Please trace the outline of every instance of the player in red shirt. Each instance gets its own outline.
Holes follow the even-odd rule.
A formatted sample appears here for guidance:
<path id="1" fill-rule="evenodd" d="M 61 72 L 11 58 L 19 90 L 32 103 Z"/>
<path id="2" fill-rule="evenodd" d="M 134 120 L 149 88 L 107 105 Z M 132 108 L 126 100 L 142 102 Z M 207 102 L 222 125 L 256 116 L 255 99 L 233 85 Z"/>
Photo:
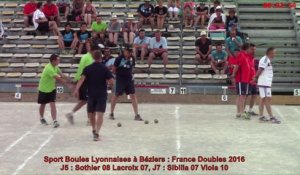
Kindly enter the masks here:
<path id="1" fill-rule="evenodd" d="M 239 118 L 244 117 L 242 118 L 249 119 L 250 119 L 250 117 L 247 113 L 243 112 L 245 111 L 245 103 L 246 97 L 248 94 L 249 88 L 249 84 L 251 80 L 250 77 L 250 68 L 248 59 L 250 51 L 250 45 L 249 43 L 245 43 L 242 47 L 242 51 L 238 54 L 237 59 L 237 68 L 233 73 L 232 77 L 235 77 L 236 83 L 236 88 L 238 96 L 237 99 L 236 104 L 237 102 L 237 113 L 236 117 Z"/>
<path id="2" fill-rule="evenodd" d="M 44 5 L 42 10 L 46 17 L 49 21 L 55 21 L 58 26 L 60 21 L 59 18 L 58 8 L 54 3 L 53 5 L 52 0 L 47 0 L 45 5 Z"/>
<path id="3" fill-rule="evenodd" d="M 33 25 L 32 19 L 34 11 L 37 9 L 37 2 L 36 4 L 35 0 L 31 0 L 27 3 L 26 3 L 23 9 L 24 19 L 24 23 L 25 27 L 30 27 L 28 26 Z"/>
<path id="4" fill-rule="evenodd" d="M 228 62 L 229 74 L 231 77 L 231 81 L 233 89 L 234 88 L 236 88 L 236 83 L 235 78 L 236 77 L 232 76 L 234 72 L 236 72 L 238 67 L 237 67 L 237 54 L 238 55 L 240 51 L 241 50 L 237 49 L 236 48 L 235 53 L 236 54 L 232 55 L 228 58 Z M 234 55 L 235 55 L 236 55 L 235 57 Z"/>
<path id="5" fill-rule="evenodd" d="M 256 83 L 252 81 L 251 81 L 249 85 L 249 97 L 250 95 L 249 109 L 248 114 L 252 116 L 256 116 L 259 114 L 257 114 L 253 111 L 253 107 L 254 107 L 258 92 L 257 89 Z M 254 57 L 256 50 L 256 46 L 254 44 L 250 43 L 250 49 L 249 58 L 250 74 L 250 78 L 251 80 L 255 77 L 256 73 L 258 59 L 257 61 Z"/>

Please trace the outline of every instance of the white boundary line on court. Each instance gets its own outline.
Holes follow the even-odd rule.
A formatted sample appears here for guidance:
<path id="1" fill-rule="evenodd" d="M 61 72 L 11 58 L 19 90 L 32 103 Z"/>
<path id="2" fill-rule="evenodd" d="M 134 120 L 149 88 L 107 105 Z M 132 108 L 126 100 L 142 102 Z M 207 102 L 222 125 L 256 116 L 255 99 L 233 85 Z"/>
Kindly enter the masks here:
<path id="1" fill-rule="evenodd" d="M 277 107 L 273 109 L 279 114 L 281 120 L 285 122 L 284 124 L 291 130 L 299 137 L 300 135 L 298 129 L 296 128 L 292 125 L 288 123 L 287 123 L 286 119 L 285 119 L 283 114 L 280 110 L 280 108 L 279 110 Z"/>
<path id="2" fill-rule="evenodd" d="M 175 156 L 180 157 L 181 157 L 181 151 L 180 153 L 181 146 L 181 142 L 180 127 L 180 116 L 179 111 L 180 107 L 176 106 L 175 109 L 175 113 L 174 111 L 175 117 L 175 125 L 176 129 L 175 127 L 176 133 L 175 131 L 176 135 L 176 145 L 177 155 Z M 180 174 L 180 171 L 177 171 L 176 174 Z"/>
<path id="3" fill-rule="evenodd" d="M 13 148 L 13 147 L 23 140 L 25 137 L 32 133 L 32 131 L 39 125 L 37 124 L 35 125 L 28 131 L 19 138 L 9 145 L 9 146 L 5 148 L 4 152 L 0 153 L 0 158 Z"/>
<path id="4" fill-rule="evenodd" d="M 39 147 L 35 152 L 31 155 L 20 165 L 18 167 L 14 173 L 11 174 L 14 175 L 15 175 L 19 173 L 19 171 L 23 169 L 29 161 L 30 160 L 39 153 L 44 146 L 49 142 L 50 142 L 50 141 L 54 136 L 52 133 Z"/>

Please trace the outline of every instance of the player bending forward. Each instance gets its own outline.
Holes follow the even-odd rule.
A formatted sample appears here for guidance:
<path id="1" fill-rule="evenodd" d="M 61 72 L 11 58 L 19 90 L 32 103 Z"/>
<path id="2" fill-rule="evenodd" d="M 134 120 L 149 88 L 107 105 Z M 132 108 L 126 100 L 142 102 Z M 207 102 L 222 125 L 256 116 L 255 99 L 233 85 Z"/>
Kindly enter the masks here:
<path id="1" fill-rule="evenodd" d="M 261 98 L 260 100 L 259 109 L 259 113 L 260 117 L 259 120 L 264 122 L 269 121 L 279 124 L 281 122 L 276 118 L 274 117 L 272 112 L 271 105 L 271 101 L 272 93 L 271 89 L 273 77 L 273 68 L 271 64 L 271 60 L 273 60 L 275 56 L 275 48 L 271 47 L 267 49 L 266 54 L 265 56 L 260 59 L 259 64 L 259 68 L 255 76 L 252 81 L 257 81 L 258 83 L 257 84 L 259 88 L 259 93 Z M 264 108 L 265 106 L 270 117 L 269 119 L 263 115 Z"/>
<path id="2" fill-rule="evenodd" d="M 88 66 L 84 69 L 80 79 L 77 84 L 74 92 L 74 96 L 78 98 L 80 88 L 85 81 L 87 87 L 88 97 L 87 108 L 88 114 L 92 128 L 92 130 L 94 141 L 99 141 L 99 132 L 101 128 L 103 121 L 103 116 L 105 112 L 106 108 L 107 94 L 107 85 L 112 88 L 113 82 L 113 77 L 111 72 L 102 64 L 101 55 L 101 51 L 97 50 L 93 52 L 94 63 Z"/>
<path id="3" fill-rule="evenodd" d="M 56 89 L 55 85 L 57 80 L 66 85 L 71 89 L 72 89 L 71 80 L 70 80 L 64 75 L 62 73 L 58 66 L 59 62 L 60 64 L 60 59 L 58 55 L 54 54 L 50 56 L 50 63 L 47 64 L 44 69 L 42 73 L 41 78 L 39 82 L 38 93 L 38 104 L 40 104 L 39 110 L 40 116 L 40 120 L 41 124 L 46 125 L 48 125 L 47 121 L 44 119 L 44 115 L 46 104 L 48 103 L 50 104 L 51 114 L 53 121 L 53 127 L 55 128 L 59 127 L 59 123 L 56 119 L 57 115 L 56 104 L 55 106 L 56 96 Z"/>

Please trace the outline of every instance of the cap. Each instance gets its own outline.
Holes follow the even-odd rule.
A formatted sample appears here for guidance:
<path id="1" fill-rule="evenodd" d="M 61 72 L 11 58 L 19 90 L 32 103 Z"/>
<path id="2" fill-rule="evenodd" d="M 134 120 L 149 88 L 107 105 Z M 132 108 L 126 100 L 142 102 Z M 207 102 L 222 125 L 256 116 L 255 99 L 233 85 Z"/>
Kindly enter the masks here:
<path id="1" fill-rule="evenodd" d="M 207 35 L 206 31 L 201 31 L 200 36 L 206 35 L 205 36 Z"/>
<path id="2" fill-rule="evenodd" d="M 222 6 L 218 6 L 217 5 L 216 10 L 222 10 Z"/>
<path id="3" fill-rule="evenodd" d="M 111 20 L 116 20 L 117 18 L 117 16 L 116 15 L 112 15 Z"/>

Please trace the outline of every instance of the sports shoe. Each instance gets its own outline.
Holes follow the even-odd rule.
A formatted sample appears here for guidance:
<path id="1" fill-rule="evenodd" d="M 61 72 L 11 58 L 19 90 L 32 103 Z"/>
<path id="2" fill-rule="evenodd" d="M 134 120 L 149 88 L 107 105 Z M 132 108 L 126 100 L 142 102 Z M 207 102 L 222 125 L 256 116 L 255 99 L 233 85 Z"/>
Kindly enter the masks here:
<path id="1" fill-rule="evenodd" d="M 241 117 L 245 119 L 250 120 L 251 118 L 251 116 L 247 113 L 245 112 L 241 114 Z"/>
<path id="2" fill-rule="evenodd" d="M 241 118 L 241 114 L 236 114 L 236 118 L 239 119 Z"/>
<path id="3" fill-rule="evenodd" d="M 43 118 L 41 118 L 40 121 L 42 125 L 48 125 L 47 121 Z"/>
<path id="4" fill-rule="evenodd" d="M 98 133 L 94 133 L 93 136 L 93 140 L 95 141 L 99 141 L 99 134 Z"/>
<path id="5" fill-rule="evenodd" d="M 53 128 L 56 128 L 60 126 L 61 125 L 57 122 L 59 121 L 54 121 L 53 124 Z"/>
<path id="6" fill-rule="evenodd" d="M 263 116 L 259 118 L 259 121 L 264 122 L 268 122 L 269 120 L 264 116 Z"/>
<path id="7" fill-rule="evenodd" d="M 273 117 L 271 117 L 270 120 L 272 123 L 279 124 L 281 123 L 277 118 Z"/>
<path id="8" fill-rule="evenodd" d="M 112 112 L 109 116 L 110 121 L 111 120 L 115 120 L 114 114 Z"/>
<path id="9" fill-rule="evenodd" d="M 250 111 L 246 113 L 250 114 L 248 115 L 254 116 L 258 116 L 258 114 L 253 111 Z"/>
<path id="10" fill-rule="evenodd" d="M 139 121 L 143 121 L 143 120 L 139 114 L 137 114 L 134 119 L 135 120 Z"/>
<path id="11" fill-rule="evenodd" d="M 66 117 L 68 121 L 71 125 L 74 125 L 74 118 L 73 113 L 68 113 L 67 112 Z"/>

